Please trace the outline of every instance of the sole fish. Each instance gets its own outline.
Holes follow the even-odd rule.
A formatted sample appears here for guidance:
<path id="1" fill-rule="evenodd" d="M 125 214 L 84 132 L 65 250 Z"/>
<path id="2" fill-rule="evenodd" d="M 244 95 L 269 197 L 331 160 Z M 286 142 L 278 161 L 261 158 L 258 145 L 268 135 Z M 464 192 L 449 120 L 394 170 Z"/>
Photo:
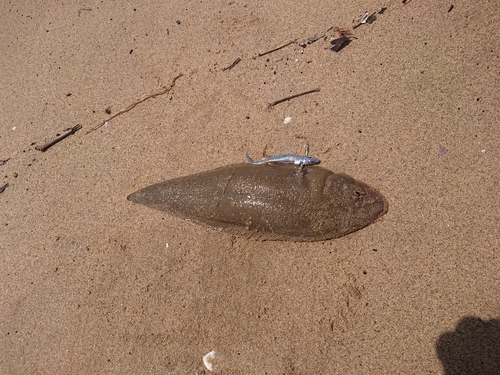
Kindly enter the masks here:
<path id="1" fill-rule="evenodd" d="M 318 166 L 307 167 L 302 174 L 296 175 L 296 166 L 284 164 L 269 164 L 255 165 L 242 163 L 222 167 L 212 170 L 169 180 L 146 187 L 128 196 L 128 200 L 181 218 L 209 228 L 231 234 L 259 240 L 318 241 L 341 237 L 365 227 L 386 213 L 388 209 L 388 202 L 379 192 L 367 185 L 345 174 L 336 173 Z"/>

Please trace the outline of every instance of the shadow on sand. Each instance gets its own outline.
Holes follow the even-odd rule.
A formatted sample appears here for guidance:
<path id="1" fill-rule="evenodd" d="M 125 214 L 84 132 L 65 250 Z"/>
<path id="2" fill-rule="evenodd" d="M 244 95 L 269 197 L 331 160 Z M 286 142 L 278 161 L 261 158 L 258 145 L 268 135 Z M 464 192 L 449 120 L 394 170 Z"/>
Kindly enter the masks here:
<path id="1" fill-rule="evenodd" d="M 500 319 L 495 319 L 486 321 L 473 317 L 464 317 L 458 324 L 455 331 L 442 334 L 436 344 L 437 354 L 443 365 L 445 375 L 463 375 L 467 374 L 488 375 L 500 375 Z"/>

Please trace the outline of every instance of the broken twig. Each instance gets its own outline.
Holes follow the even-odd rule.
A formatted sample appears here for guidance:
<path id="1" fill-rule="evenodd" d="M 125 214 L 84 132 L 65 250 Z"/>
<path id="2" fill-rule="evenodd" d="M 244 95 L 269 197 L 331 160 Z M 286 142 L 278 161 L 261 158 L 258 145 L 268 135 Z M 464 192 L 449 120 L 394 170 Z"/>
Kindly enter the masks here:
<path id="1" fill-rule="evenodd" d="M 2 186 L 0 186 L 0 193 L 3 193 L 5 189 L 9 186 L 9 183 L 6 183 Z"/>
<path id="2" fill-rule="evenodd" d="M 68 136 L 73 134 L 77 131 L 81 129 L 83 127 L 79 124 L 71 128 L 65 129 L 65 131 L 61 134 L 49 141 L 42 145 L 38 146 L 35 147 L 36 150 L 44 152 L 52 146 Z"/>
<path id="3" fill-rule="evenodd" d="M 258 53 L 258 56 L 254 57 L 254 58 L 263 56 L 281 49 L 291 44 L 295 43 L 297 39 L 294 39 L 294 40 L 268 51 Z"/>
<path id="4" fill-rule="evenodd" d="M 323 38 L 324 36 L 325 38 L 325 34 L 324 34 L 319 37 L 314 36 L 312 37 L 307 38 L 307 44 L 312 44 L 317 41 Z"/>
<path id="5" fill-rule="evenodd" d="M 316 89 L 315 89 L 300 93 L 289 96 L 275 101 L 269 104 L 269 107 L 272 107 L 276 105 L 294 98 L 308 94 L 316 92 L 318 92 L 321 90 L 318 88 Z"/>
<path id="6" fill-rule="evenodd" d="M 83 9 L 79 9 L 78 12 L 78 17 L 80 17 L 82 11 L 92 11 L 92 9 L 90 8 L 81 8 Z"/>
<path id="7" fill-rule="evenodd" d="M 90 129 L 85 133 L 86 135 L 98 129 L 114 118 L 127 112 L 134 108 L 135 106 L 149 99 L 168 93 L 174 86 L 177 79 L 184 74 L 180 73 L 174 78 L 169 86 L 156 93 L 147 96 L 131 104 L 125 109 L 118 112 L 101 123 L 97 125 Z"/>
<path id="8" fill-rule="evenodd" d="M 223 68 L 223 71 L 230 70 L 235 66 L 241 61 L 241 58 L 238 57 L 231 65 L 225 68 Z"/>

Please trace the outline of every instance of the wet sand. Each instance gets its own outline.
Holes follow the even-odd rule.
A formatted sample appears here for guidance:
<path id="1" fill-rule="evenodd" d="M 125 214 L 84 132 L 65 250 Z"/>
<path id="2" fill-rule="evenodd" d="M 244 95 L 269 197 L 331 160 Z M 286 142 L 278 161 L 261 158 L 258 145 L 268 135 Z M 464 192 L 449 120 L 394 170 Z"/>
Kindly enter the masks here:
<path id="1" fill-rule="evenodd" d="M 500 201 L 497 196 L 499 178 L 500 18 L 495 2 L 370 1 L 320 1 L 291 5 L 286 1 L 263 3 L 224 1 L 78 3 L 73 1 L 48 5 L 33 1 L 0 4 L 2 40 L 0 110 L 0 185 L 10 184 L 0 195 L 0 374 L 141 374 L 208 374 L 201 358 L 214 350 L 213 372 L 223 374 L 460 374 L 470 373 L 499 374 L 500 350 Z M 353 176 L 382 192 L 389 202 L 389 212 L 371 226 L 336 240 L 308 243 L 248 240 L 211 231 L 126 200 L 128 194 L 153 183 L 243 161 L 243 152 L 257 159 L 266 145 L 269 154 L 302 153 L 304 140 L 307 136 L 312 154 L 322 160 L 322 167 Z M 375 21 L 353 29 L 354 39 L 337 53 L 328 49 L 334 26 L 351 29 L 365 11 L 377 12 Z M 88 130 L 139 100 L 163 90 L 182 72 L 169 93 L 146 100 L 88 135 Z M 83 128 L 42 153 L 34 148 L 79 123 Z M 267 108 L 268 104 L 281 98 L 317 88 L 321 90 Z M 258 55 L 294 40 L 292 44 L 268 54 Z M 306 39 L 326 35 L 310 45 Z"/>

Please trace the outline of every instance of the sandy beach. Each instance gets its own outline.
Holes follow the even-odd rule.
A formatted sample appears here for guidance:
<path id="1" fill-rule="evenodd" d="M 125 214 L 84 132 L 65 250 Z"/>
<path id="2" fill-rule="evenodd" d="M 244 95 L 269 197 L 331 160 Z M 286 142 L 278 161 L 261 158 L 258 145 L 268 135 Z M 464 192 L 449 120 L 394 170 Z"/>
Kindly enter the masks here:
<path id="1" fill-rule="evenodd" d="M 500 200 L 497 196 L 500 177 L 500 135 L 498 110 L 500 95 L 500 15 L 496 1 L 371 0 L 290 2 L 190 1 L 42 2 L 29 0 L 1 3 L 0 132 L 0 222 L 0 374 L 310 374 L 500 374 Z M 351 175 L 380 191 L 389 203 L 389 211 L 372 225 L 338 239 L 310 243 L 250 240 L 212 231 L 126 200 L 127 195 L 154 183 L 244 161 L 244 152 L 258 159 L 267 145 L 267 154 L 303 153 L 304 137 L 323 168 Z M 351 31 L 352 38 L 337 52 L 329 50 L 331 40 L 339 37 L 335 27 Z M 78 124 L 83 127 L 43 152 L 35 148 Z M 270 107 L 269 103 L 295 94 L 320 89 Z M 374 16 L 357 27 L 365 11 Z M 202 357 L 214 351 L 207 368 Z"/>

